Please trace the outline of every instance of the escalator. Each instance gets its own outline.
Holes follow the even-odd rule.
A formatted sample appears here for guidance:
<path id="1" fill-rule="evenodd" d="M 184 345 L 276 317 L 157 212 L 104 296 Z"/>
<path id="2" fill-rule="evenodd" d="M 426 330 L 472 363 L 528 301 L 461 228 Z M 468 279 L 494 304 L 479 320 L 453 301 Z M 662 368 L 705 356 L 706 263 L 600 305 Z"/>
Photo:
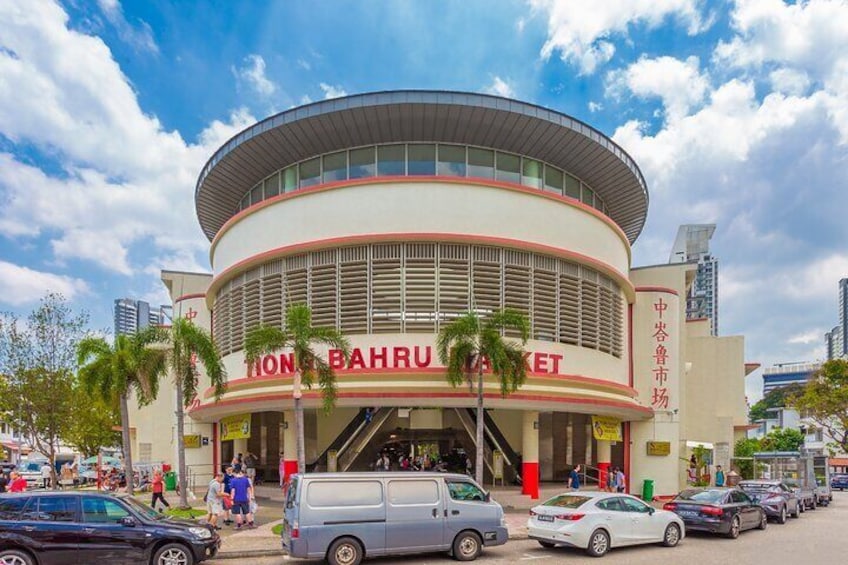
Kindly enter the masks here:
<path id="1" fill-rule="evenodd" d="M 347 425 L 318 457 L 315 461 L 307 465 L 307 472 L 315 472 L 319 468 L 326 471 L 328 467 L 327 463 L 328 453 L 332 451 L 340 452 L 345 443 L 359 433 L 361 427 L 365 424 L 368 417 L 367 414 L 370 409 L 366 408 L 362 408 L 351 420 Z"/>
<path id="2" fill-rule="evenodd" d="M 509 481 L 514 481 L 518 484 L 521 484 L 521 471 L 520 464 L 521 458 L 517 452 L 515 452 L 498 427 L 491 416 L 488 411 L 484 410 L 484 436 L 487 447 L 487 459 L 491 457 L 488 454 L 495 450 L 499 451 L 503 454 L 504 460 L 504 469 L 505 479 Z M 476 427 L 476 409 L 470 408 L 466 408 L 468 414 Z"/>

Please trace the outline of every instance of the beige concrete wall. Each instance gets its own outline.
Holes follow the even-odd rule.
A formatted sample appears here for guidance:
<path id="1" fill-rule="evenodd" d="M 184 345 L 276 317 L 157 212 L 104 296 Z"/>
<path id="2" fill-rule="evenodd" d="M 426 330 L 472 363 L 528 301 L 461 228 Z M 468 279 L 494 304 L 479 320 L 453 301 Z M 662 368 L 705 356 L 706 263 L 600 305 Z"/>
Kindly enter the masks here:
<path id="1" fill-rule="evenodd" d="M 358 412 L 358 409 L 353 408 L 336 407 L 328 415 L 321 410 L 317 411 L 317 448 L 319 453 L 323 452 L 336 438 L 341 431 L 346 427 Z"/>
<path id="2" fill-rule="evenodd" d="M 517 410 L 502 410 L 491 410 L 489 413 L 493 420 L 512 448 L 518 453 L 522 453 L 523 447 L 523 434 L 522 432 L 523 418 L 522 412 Z"/>

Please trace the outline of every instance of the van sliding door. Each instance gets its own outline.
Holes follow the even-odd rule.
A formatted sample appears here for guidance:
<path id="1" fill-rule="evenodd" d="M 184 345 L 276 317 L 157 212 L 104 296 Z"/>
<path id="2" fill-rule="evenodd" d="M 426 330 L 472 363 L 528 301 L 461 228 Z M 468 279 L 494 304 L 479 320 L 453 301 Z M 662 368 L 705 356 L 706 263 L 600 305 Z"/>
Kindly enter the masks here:
<path id="1" fill-rule="evenodd" d="M 428 549 L 437 550 L 446 549 L 444 538 L 445 504 L 438 481 L 434 479 L 395 479 L 387 481 L 387 499 L 386 545 L 388 553 L 413 549 Z"/>

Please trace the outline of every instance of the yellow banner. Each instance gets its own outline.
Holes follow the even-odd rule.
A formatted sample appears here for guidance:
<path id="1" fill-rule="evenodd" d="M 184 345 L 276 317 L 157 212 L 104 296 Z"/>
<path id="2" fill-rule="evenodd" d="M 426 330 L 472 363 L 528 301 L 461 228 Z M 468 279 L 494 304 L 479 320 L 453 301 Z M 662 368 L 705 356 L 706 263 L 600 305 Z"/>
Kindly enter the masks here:
<path id="1" fill-rule="evenodd" d="M 596 416 L 592 416 L 592 421 L 593 435 L 596 440 L 615 441 L 622 441 L 621 426 L 621 421 L 615 418 Z"/>
<path id="2" fill-rule="evenodd" d="M 223 441 L 238 439 L 248 439 L 251 435 L 251 414 L 243 414 L 241 415 L 229 416 L 221 419 L 219 424 L 220 430 L 220 440 Z"/>
<path id="3" fill-rule="evenodd" d="M 201 448 L 201 434 L 188 434 L 184 436 L 184 447 L 188 449 L 191 448 Z"/>

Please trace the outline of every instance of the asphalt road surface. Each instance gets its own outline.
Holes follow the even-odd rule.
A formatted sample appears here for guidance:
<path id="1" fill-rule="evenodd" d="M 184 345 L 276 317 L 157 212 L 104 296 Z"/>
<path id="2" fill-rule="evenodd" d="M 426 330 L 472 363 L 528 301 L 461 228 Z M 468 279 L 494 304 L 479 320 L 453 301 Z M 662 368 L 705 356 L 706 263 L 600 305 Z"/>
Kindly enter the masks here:
<path id="1" fill-rule="evenodd" d="M 807 564 L 834 564 L 846 562 L 846 535 L 848 531 L 848 493 L 834 492 L 834 503 L 828 507 L 806 512 L 798 519 L 791 519 L 782 526 L 771 521 L 766 531 L 752 530 L 743 532 L 737 540 L 733 540 L 696 533 L 686 537 L 675 549 L 647 545 L 613 550 L 597 562 L 605 565 L 624 564 L 632 565 L 666 563 L 670 564 L 733 563 L 774 565 L 786 563 Z M 537 542 L 529 540 L 514 540 L 503 546 L 488 549 L 475 563 L 487 564 L 526 563 L 579 563 L 589 559 L 582 550 L 557 548 L 548 550 L 540 547 Z M 446 564 L 454 562 L 444 554 L 431 554 L 423 556 L 405 556 L 401 558 L 377 558 L 365 562 L 376 565 L 405 564 Z M 284 557 L 250 559 L 252 565 L 306 564 L 310 562 Z M 210 562 L 219 565 L 230 565 L 234 560 L 218 560 Z"/>

